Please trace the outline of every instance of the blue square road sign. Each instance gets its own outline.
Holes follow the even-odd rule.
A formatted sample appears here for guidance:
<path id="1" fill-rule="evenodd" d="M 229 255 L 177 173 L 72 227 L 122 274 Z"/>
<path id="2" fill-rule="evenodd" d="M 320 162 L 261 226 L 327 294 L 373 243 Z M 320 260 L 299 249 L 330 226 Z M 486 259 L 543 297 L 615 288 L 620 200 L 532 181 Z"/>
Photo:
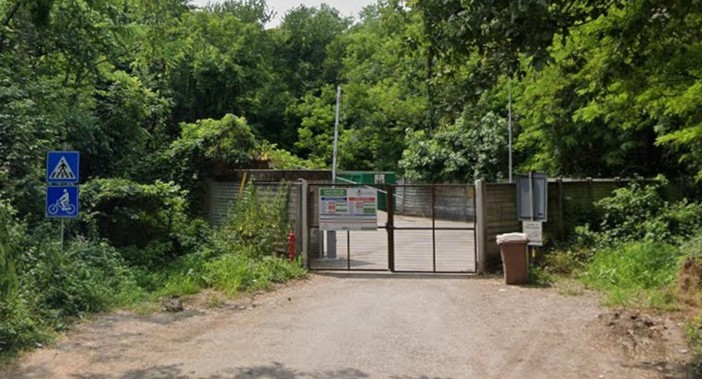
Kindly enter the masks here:
<path id="1" fill-rule="evenodd" d="M 46 178 L 47 184 L 79 184 L 79 151 L 49 151 L 47 157 Z"/>
<path id="2" fill-rule="evenodd" d="M 77 186 L 47 186 L 46 205 L 46 216 L 49 218 L 74 218 L 78 216 L 78 204 L 79 190 Z"/>

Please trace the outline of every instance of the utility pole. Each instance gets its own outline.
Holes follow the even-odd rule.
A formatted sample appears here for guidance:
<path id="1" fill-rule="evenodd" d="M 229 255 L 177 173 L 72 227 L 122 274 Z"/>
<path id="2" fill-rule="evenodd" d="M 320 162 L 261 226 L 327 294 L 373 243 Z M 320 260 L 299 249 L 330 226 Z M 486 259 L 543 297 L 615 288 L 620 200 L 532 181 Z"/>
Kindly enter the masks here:
<path id="1" fill-rule="evenodd" d="M 512 150 L 512 90 L 511 85 L 512 87 L 512 81 L 510 76 L 508 87 L 508 147 L 509 155 L 508 162 L 509 178 L 509 182 L 512 183 L 513 181 L 513 171 L 512 167 L 513 163 Z"/>
<path id="2" fill-rule="evenodd" d="M 341 87 L 337 85 L 334 132 L 333 152 L 332 163 L 332 186 L 335 186 L 336 180 L 336 172 L 338 148 L 339 128 L 341 93 Z M 336 231 L 327 231 L 327 259 L 337 259 L 336 248 Z"/>

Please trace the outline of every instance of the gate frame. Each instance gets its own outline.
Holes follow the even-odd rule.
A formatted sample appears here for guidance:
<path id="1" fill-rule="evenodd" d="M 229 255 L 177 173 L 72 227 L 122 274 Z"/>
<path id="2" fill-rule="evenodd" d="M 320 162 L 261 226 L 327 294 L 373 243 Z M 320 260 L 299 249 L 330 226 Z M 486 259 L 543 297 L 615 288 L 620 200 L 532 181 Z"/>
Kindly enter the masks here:
<path id="1" fill-rule="evenodd" d="M 319 225 L 312 225 L 309 219 L 310 211 L 314 208 L 309 198 L 314 192 L 310 191 L 310 187 L 338 186 L 343 188 L 364 187 L 371 187 L 383 191 L 378 187 L 362 184 L 356 184 L 310 183 L 301 179 L 301 212 L 303 261 L 306 268 L 312 271 L 346 271 L 373 272 L 416 273 L 453 274 L 477 274 L 483 272 L 483 257 L 481 253 L 481 243 L 479 230 L 484 229 L 481 225 L 483 217 L 482 202 L 477 198 L 483 193 L 479 189 L 479 181 L 474 184 L 383 184 L 387 197 L 387 220 L 384 226 L 379 225 L 377 229 L 385 229 L 387 233 L 387 240 L 388 244 L 387 253 L 388 264 L 386 269 L 355 269 L 351 267 L 351 253 L 350 236 L 347 230 L 347 264 L 345 268 L 313 268 L 309 254 L 310 248 L 310 231 L 316 227 L 319 231 Z M 473 231 L 473 255 L 475 264 L 473 270 L 465 271 L 436 271 L 436 234 L 437 230 Z M 432 230 L 432 269 L 416 271 L 412 270 L 395 270 L 395 263 L 396 248 L 395 242 L 395 230 Z M 452 187 L 473 188 L 473 194 L 472 198 L 474 211 L 472 227 L 436 227 L 436 187 Z M 395 189 L 400 187 L 431 188 L 431 213 L 432 227 L 396 227 L 394 222 L 396 193 Z"/>

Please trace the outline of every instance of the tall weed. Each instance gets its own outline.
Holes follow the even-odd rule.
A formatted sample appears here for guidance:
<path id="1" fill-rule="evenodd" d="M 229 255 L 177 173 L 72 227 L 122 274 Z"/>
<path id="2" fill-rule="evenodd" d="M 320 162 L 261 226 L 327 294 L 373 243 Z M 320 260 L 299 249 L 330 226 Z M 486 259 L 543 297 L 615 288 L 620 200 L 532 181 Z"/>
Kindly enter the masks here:
<path id="1" fill-rule="evenodd" d="M 34 295 L 37 308 L 45 317 L 61 324 L 65 317 L 77 316 L 90 312 L 96 312 L 135 301 L 143 296 L 143 292 L 138 286 L 132 272 L 125 263 L 118 251 L 104 242 L 97 242 L 78 239 L 69 243 L 65 251 L 61 251 L 59 245 L 51 241 L 47 241 L 28 252 L 24 265 L 28 269 L 23 279 L 25 288 Z"/>
<path id="2" fill-rule="evenodd" d="M 274 254 L 276 246 L 284 246 L 290 227 L 287 211 L 288 193 L 288 188 L 284 185 L 272 193 L 260 191 L 256 186 L 249 184 L 245 192 L 230 209 L 224 224 L 214 233 L 212 249 L 215 254 L 230 253 L 245 254 L 252 257 L 261 257 Z"/>
<path id="3" fill-rule="evenodd" d="M 270 256 L 259 258 L 254 258 L 249 254 L 229 254 L 223 255 L 206 264 L 204 275 L 207 285 L 220 290 L 231 296 L 240 291 L 265 289 L 274 283 L 280 283 L 292 279 L 303 277 L 306 273 L 298 262 L 288 262 L 280 257 Z"/>

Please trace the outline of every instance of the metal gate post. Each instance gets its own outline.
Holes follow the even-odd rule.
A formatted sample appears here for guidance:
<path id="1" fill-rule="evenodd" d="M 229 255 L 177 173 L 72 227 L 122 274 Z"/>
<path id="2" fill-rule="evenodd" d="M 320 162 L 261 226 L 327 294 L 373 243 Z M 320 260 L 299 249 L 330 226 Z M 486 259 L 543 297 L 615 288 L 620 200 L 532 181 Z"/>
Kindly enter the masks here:
<path id="1" fill-rule="evenodd" d="M 486 202 L 486 186 L 484 180 L 477 180 L 475 183 L 475 222 L 474 226 L 475 230 L 476 250 L 477 270 L 479 274 L 485 273 L 486 269 L 487 249 L 486 245 L 487 225 Z"/>
<path id="2" fill-rule="evenodd" d="M 388 236 L 388 269 L 391 273 L 395 271 L 394 264 L 394 194 L 392 185 L 386 185 L 387 196 L 387 214 L 386 229 Z"/>
<path id="3" fill-rule="evenodd" d="M 435 212 L 436 204 L 436 194 L 435 185 L 436 184 L 432 183 L 431 188 L 431 200 L 432 202 L 431 206 L 432 228 L 432 272 L 436 273 L 436 216 Z"/>

